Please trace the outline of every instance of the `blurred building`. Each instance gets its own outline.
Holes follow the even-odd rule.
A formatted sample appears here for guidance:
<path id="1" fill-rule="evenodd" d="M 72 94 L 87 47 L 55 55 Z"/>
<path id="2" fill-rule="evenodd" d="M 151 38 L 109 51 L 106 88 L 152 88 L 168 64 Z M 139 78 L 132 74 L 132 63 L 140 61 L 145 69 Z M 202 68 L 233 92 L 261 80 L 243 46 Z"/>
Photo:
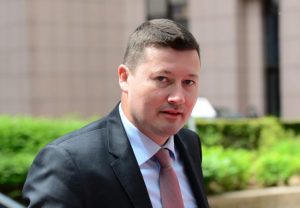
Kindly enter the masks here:
<path id="1" fill-rule="evenodd" d="M 187 26 L 200 42 L 202 61 L 200 95 L 207 98 L 214 106 L 229 109 L 245 115 L 250 114 L 264 115 L 271 114 L 287 119 L 300 119 L 300 91 L 297 83 L 300 76 L 300 29 L 297 22 L 300 18 L 300 1 L 294 0 L 135 0 L 1 0 L 0 8 L 0 114 L 24 114 L 38 116 L 62 116 L 75 113 L 82 116 L 103 115 L 109 112 L 119 99 L 120 93 L 117 77 L 117 67 L 121 63 L 128 35 L 144 20 L 154 18 L 171 18 Z"/>

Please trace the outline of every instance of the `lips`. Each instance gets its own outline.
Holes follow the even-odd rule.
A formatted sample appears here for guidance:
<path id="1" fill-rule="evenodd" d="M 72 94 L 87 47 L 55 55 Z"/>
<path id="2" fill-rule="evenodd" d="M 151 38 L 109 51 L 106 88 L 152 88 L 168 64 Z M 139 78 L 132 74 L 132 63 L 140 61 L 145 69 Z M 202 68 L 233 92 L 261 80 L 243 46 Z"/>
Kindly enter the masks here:
<path id="1" fill-rule="evenodd" d="M 171 117 L 175 117 L 182 116 L 183 115 L 183 111 L 180 111 L 171 109 L 169 110 L 164 110 L 160 112 L 163 113 L 163 114 L 168 116 Z"/>
<path id="2" fill-rule="evenodd" d="M 163 113 L 164 113 L 175 115 L 179 115 L 183 113 L 179 111 L 168 110 L 164 110 L 166 111 L 163 111 Z"/>

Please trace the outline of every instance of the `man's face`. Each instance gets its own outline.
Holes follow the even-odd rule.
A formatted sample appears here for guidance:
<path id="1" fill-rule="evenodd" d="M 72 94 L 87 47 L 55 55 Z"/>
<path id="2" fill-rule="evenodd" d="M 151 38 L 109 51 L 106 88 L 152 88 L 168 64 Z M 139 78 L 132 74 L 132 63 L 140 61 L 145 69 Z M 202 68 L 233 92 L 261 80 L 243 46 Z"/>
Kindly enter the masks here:
<path id="1" fill-rule="evenodd" d="M 119 67 L 119 80 L 122 91 L 122 108 L 126 116 L 138 129 L 157 143 L 161 145 L 172 135 L 176 133 L 186 122 L 189 117 L 198 96 L 200 61 L 196 50 L 187 50 L 179 51 L 169 48 L 165 48 L 147 47 L 144 52 L 144 58 L 135 69 L 128 70 L 124 64 Z"/>

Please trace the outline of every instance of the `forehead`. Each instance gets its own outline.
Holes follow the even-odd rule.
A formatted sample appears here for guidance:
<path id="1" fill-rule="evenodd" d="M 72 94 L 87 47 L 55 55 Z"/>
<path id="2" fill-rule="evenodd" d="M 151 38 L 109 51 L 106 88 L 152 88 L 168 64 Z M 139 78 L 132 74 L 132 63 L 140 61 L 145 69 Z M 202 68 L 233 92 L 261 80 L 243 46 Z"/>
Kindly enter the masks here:
<path id="1" fill-rule="evenodd" d="M 199 56 L 197 50 L 193 49 L 189 50 L 176 50 L 172 48 L 168 47 L 156 47 L 150 46 L 152 47 L 147 47 L 144 49 L 143 56 L 144 61 L 156 61 L 154 60 L 165 61 L 171 60 L 173 59 L 183 61 L 188 60 L 186 61 L 195 60 L 200 62 Z"/>
<path id="2" fill-rule="evenodd" d="M 150 66 L 151 64 L 151 71 L 163 71 L 167 73 L 169 73 L 176 69 L 182 69 L 188 72 L 190 72 L 197 73 L 200 69 L 200 60 L 198 55 L 197 50 L 176 50 L 171 48 L 165 47 L 146 47 L 144 53 L 143 60 L 141 61 L 141 65 L 146 65 Z"/>

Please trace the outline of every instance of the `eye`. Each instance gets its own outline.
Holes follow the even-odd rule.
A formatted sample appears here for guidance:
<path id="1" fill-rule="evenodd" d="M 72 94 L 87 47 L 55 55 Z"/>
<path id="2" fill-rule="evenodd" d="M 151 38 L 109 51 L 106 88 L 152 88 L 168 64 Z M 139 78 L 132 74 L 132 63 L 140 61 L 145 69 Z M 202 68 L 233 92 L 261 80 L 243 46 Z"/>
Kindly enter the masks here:
<path id="1" fill-rule="evenodd" d="M 196 82 L 192 80 L 184 80 L 183 83 L 184 85 L 189 86 L 195 85 Z"/>
<path id="2" fill-rule="evenodd" d="M 168 82 L 168 78 L 163 76 L 158 76 L 156 79 L 161 82 Z"/>

